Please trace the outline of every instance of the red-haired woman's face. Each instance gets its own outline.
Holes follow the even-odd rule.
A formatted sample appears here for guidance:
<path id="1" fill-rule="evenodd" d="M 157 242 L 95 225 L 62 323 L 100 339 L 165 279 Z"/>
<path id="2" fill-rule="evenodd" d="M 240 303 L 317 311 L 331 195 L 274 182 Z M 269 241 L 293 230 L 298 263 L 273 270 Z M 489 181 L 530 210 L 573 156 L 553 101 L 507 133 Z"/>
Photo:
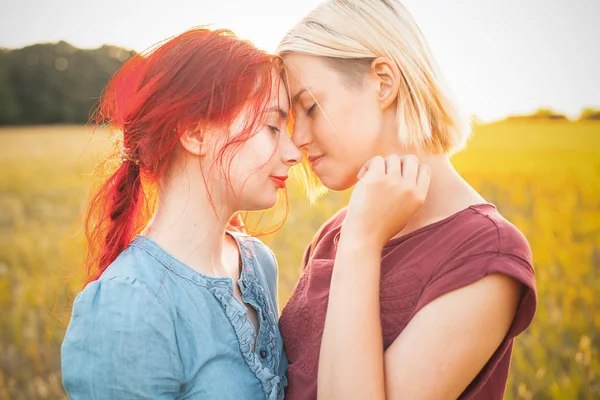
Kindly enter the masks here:
<path id="1" fill-rule="evenodd" d="M 279 77 L 275 75 L 273 85 L 273 95 L 267 105 L 268 109 L 265 121 L 257 126 L 258 131 L 243 143 L 230 160 L 229 168 L 225 167 L 230 183 L 230 189 L 226 196 L 232 207 L 244 210 L 259 210 L 271 207 L 276 203 L 278 196 L 277 192 L 285 187 L 289 169 L 301 160 L 301 154 L 286 132 L 287 116 L 289 112 L 289 102 L 287 92 Z M 242 112 L 238 117 L 230 129 L 229 136 L 234 139 L 248 122 L 249 116 L 247 112 Z"/>
<path id="2" fill-rule="evenodd" d="M 286 54 L 284 58 L 287 78 L 294 112 L 294 126 L 292 138 L 295 144 L 302 150 L 306 152 L 314 172 L 325 186 L 333 190 L 345 190 L 357 183 L 357 174 L 366 161 L 378 154 L 382 154 L 391 143 L 392 138 L 378 100 L 378 81 L 369 76 L 365 77 L 363 84 L 350 85 L 341 74 L 329 66 L 322 58 L 300 54 Z"/>

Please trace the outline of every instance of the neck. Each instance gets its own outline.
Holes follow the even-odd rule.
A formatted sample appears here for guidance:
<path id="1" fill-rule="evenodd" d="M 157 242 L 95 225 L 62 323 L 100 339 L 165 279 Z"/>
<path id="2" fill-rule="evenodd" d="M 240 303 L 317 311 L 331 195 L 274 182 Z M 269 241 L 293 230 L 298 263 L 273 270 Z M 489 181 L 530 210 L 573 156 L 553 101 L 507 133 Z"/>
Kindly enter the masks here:
<path id="1" fill-rule="evenodd" d="M 198 183 L 204 181 L 198 164 L 187 162 L 183 169 L 170 174 L 160 183 L 157 208 L 150 222 L 144 231 L 144 235 L 154 240 L 173 256 L 192 268 L 206 275 L 217 276 L 227 275 L 224 260 L 224 246 L 226 242 L 226 228 L 228 222 L 236 211 L 227 206 L 224 201 L 213 193 L 211 205 L 208 190 L 205 185 Z"/>
<path id="2" fill-rule="evenodd" d="M 412 153 L 417 155 L 420 163 L 429 166 L 431 170 L 431 178 L 426 200 L 421 208 L 408 222 L 406 226 L 396 237 L 404 235 L 420 228 L 448 217 L 475 204 L 485 203 L 485 199 L 476 192 L 462 177 L 453 166 L 448 155 L 442 154 L 438 155 L 419 151 L 408 151 L 404 149 L 394 149 L 389 153 L 403 154 Z"/>
<path id="3" fill-rule="evenodd" d="M 466 208 L 471 205 L 486 202 L 462 177 L 455 169 L 447 155 L 418 154 L 418 156 L 422 163 L 429 166 L 431 170 L 431 178 L 428 193 L 424 204 L 421 210 L 422 214 L 427 218 L 444 218 Z"/>

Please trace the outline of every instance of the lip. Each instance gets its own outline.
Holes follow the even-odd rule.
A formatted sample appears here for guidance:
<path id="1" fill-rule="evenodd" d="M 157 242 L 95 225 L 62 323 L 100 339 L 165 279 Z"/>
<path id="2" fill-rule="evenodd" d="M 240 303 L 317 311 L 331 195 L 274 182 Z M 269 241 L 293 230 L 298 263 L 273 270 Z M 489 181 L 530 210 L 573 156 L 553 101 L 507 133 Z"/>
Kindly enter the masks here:
<path id="1" fill-rule="evenodd" d="M 285 188 L 286 185 L 285 182 L 288 178 L 287 176 L 270 176 L 269 179 L 270 179 L 280 188 Z"/>
<path id="2" fill-rule="evenodd" d="M 314 169 L 316 166 L 324 156 L 325 155 L 315 155 L 313 156 L 308 156 L 308 160 L 311 164 L 312 168 Z"/>

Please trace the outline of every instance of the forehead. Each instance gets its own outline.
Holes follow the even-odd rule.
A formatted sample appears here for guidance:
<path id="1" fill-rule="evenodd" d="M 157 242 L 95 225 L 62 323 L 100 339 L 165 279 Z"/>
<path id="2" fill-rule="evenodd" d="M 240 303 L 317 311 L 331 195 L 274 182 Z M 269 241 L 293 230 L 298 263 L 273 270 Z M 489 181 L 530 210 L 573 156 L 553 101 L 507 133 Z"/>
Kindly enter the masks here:
<path id="1" fill-rule="evenodd" d="M 288 91 L 280 74 L 273 75 L 271 93 L 271 95 L 268 106 L 277 106 L 285 111 L 289 108 L 289 104 L 290 98 Z"/>
<path id="2" fill-rule="evenodd" d="M 290 94 L 292 97 L 303 88 L 317 88 L 337 82 L 339 78 L 338 73 L 326 64 L 323 58 L 304 54 L 291 53 L 283 56 L 286 78 L 290 88 Z"/>

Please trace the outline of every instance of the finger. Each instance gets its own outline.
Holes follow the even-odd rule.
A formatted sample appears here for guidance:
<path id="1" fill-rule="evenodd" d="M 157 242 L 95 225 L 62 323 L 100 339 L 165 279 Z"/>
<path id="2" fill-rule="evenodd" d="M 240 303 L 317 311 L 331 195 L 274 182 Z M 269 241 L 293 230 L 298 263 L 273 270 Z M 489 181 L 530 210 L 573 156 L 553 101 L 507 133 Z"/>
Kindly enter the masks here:
<path id="1" fill-rule="evenodd" d="M 376 156 L 371 159 L 363 166 L 364 172 L 362 175 L 362 177 L 369 175 L 385 175 L 385 161 L 383 157 L 379 156 Z"/>
<path id="2" fill-rule="evenodd" d="M 401 165 L 402 161 L 400 156 L 393 154 L 394 155 L 390 155 L 385 158 L 385 165 L 386 171 L 385 171 L 387 175 L 401 176 L 402 174 L 402 170 Z"/>
<path id="3" fill-rule="evenodd" d="M 407 155 L 402 158 L 402 164 L 401 168 L 402 172 L 402 177 L 406 178 L 409 182 L 417 182 L 417 176 L 419 169 L 419 161 L 417 157 L 413 155 Z"/>
<path id="4" fill-rule="evenodd" d="M 364 175 L 366 171 L 366 165 L 363 165 L 360 170 L 358 174 L 357 175 L 358 180 L 360 180 Z"/>
<path id="5" fill-rule="evenodd" d="M 422 196 L 423 200 L 426 196 L 429 188 L 431 176 L 431 170 L 429 166 L 421 164 L 418 169 L 417 180 L 416 179 L 417 190 Z"/>

